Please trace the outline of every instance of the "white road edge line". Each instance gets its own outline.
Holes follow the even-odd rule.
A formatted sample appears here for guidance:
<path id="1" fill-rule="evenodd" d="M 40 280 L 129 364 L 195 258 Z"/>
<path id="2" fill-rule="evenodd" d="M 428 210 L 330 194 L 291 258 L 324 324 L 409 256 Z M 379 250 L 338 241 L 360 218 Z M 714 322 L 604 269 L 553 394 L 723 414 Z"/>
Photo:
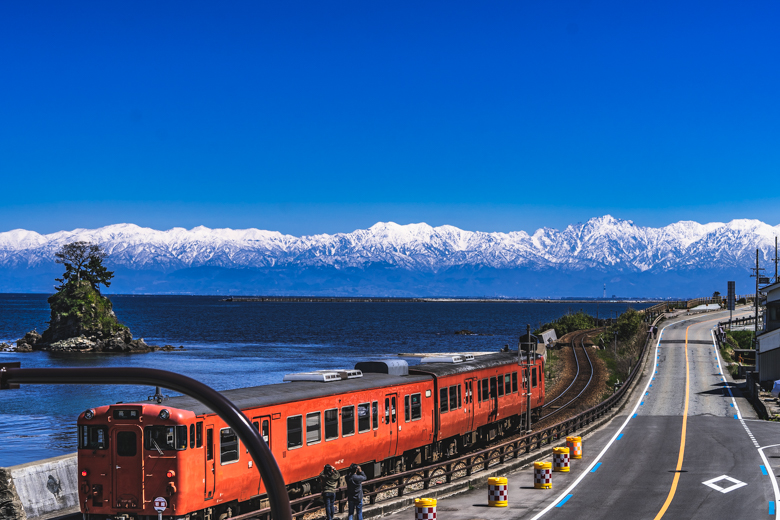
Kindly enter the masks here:
<path id="1" fill-rule="evenodd" d="M 574 482 L 544 509 L 534 516 L 531 520 L 537 520 L 554 508 L 557 504 L 573 491 L 576 486 L 590 473 L 593 468 L 600 460 L 622 432 L 637 411 L 644 397 L 644 393 L 648 391 L 653 378 L 652 377 L 657 369 L 659 344 L 664 331 L 671 323 L 662 329 L 656 342 L 653 368 L 645 388 L 641 391 L 634 407 L 628 414 L 626 419 L 607 444 L 592 462 Z M 683 321 L 673 323 L 676 324 L 691 320 L 681 320 Z"/>
<path id="2" fill-rule="evenodd" d="M 727 387 L 729 395 L 736 410 L 738 418 L 749 437 L 757 449 L 760 456 L 769 475 L 774 493 L 775 501 L 775 518 L 780 520 L 780 491 L 773 471 L 763 451 L 764 449 L 780 445 L 778 444 L 762 447 L 759 446 L 753 435 L 742 416 L 737 403 L 731 390 L 731 383 Z M 720 372 L 723 373 L 720 357 L 720 353 L 717 344 L 713 329 L 711 334 Z"/>

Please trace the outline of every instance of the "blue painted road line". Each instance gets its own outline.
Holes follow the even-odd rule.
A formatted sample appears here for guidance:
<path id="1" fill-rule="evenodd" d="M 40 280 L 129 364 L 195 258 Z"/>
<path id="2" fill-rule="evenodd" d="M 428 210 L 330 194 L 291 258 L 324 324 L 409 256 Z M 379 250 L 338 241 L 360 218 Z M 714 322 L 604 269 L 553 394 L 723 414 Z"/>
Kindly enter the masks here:
<path id="1" fill-rule="evenodd" d="M 642 402 L 640 402 L 640 406 L 643 406 L 644 405 L 644 401 Z"/>
<path id="2" fill-rule="evenodd" d="M 557 507 L 561 507 L 574 495 L 570 494 L 568 495 L 555 506 Z"/>
<path id="3" fill-rule="evenodd" d="M 730 403 L 730 407 L 734 407 L 734 404 L 732 403 Z"/>
<path id="4" fill-rule="evenodd" d="M 632 418 L 636 418 L 638 414 L 636 413 L 634 413 L 632 417 Z M 735 417 L 736 419 L 736 416 Z"/>
<path id="5" fill-rule="evenodd" d="M 763 475 L 767 476 L 768 474 L 767 470 L 764 465 L 760 465 L 760 468 Z"/>
<path id="6" fill-rule="evenodd" d="M 646 393 L 645 395 L 647 395 L 645 396 L 649 395 L 649 391 L 647 392 Z"/>
<path id="7" fill-rule="evenodd" d="M 649 387 L 652 387 L 654 385 L 650 384 Z"/>
<path id="8" fill-rule="evenodd" d="M 600 467 L 602 463 L 600 462 L 598 463 L 597 463 L 591 471 L 591 473 L 595 473 L 599 467 Z"/>
<path id="9" fill-rule="evenodd" d="M 622 433 L 620 433 L 617 438 L 617 440 L 620 440 L 622 438 L 624 434 Z M 598 463 L 599 466 L 602 463 Z M 595 471 L 595 470 L 596 469 L 592 470 Z"/>
<path id="10" fill-rule="evenodd" d="M 771 501 L 769 503 L 769 515 L 774 515 L 775 513 L 775 502 Z"/>
<path id="11" fill-rule="evenodd" d="M 735 413 L 734 418 L 736 420 L 738 420 L 738 417 Z"/>

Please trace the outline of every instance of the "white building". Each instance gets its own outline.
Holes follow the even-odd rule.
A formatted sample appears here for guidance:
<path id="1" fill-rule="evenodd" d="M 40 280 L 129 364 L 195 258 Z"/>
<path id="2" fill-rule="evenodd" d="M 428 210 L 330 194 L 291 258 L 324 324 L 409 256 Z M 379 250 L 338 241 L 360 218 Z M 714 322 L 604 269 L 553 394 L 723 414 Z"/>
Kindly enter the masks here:
<path id="1" fill-rule="evenodd" d="M 756 369 L 759 373 L 759 381 L 772 381 L 780 379 L 780 283 L 776 283 L 763 288 L 762 292 L 766 294 L 766 309 L 764 313 L 764 331 L 759 330 L 757 337 Z"/>

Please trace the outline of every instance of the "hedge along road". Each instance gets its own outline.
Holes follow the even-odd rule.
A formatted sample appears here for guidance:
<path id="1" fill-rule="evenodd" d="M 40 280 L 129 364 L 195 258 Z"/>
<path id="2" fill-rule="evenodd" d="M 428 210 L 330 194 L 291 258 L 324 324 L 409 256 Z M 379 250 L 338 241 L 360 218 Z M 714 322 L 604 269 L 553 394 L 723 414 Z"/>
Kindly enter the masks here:
<path id="1" fill-rule="evenodd" d="M 744 419 L 756 416 L 749 404 L 734 391 L 737 398 L 732 397 L 731 383 L 724 373 L 710 330 L 727 314 L 720 312 L 673 321 L 664 327 L 646 363 L 643 378 L 624 411 L 603 428 L 585 440 L 583 461 L 573 461 L 571 474 L 553 474 L 553 491 L 532 489 L 532 468 L 510 476 L 509 509 L 481 508 L 483 489 L 439 501 L 441 519 L 481 518 L 574 519 L 634 518 L 655 519 L 701 518 L 705 519 L 778 518 L 775 475 L 780 469 L 770 467 L 770 461 L 780 463 L 780 424 Z"/>

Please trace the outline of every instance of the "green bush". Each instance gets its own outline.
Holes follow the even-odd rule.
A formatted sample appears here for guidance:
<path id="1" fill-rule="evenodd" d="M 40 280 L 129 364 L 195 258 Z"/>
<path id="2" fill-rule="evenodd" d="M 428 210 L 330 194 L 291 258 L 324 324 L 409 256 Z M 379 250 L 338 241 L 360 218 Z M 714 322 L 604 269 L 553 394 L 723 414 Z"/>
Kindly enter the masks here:
<path id="1" fill-rule="evenodd" d="M 565 315 L 552 322 L 546 323 L 533 333 L 537 335 L 549 329 L 554 329 L 558 338 L 560 338 L 570 332 L 581 330 L 590 329 L 595 327 L 595 319 L 591 316 L 581 311 L 576 313 Z"/>
<path id="2" fill-rule="evenodd" d="M 745 330 L 738 330 L 736 331 L 731 331 L 726 334 L 730 337 L 737 343 L 739 349 L 748 349 L 753 348 L 754 331 Z"/>

